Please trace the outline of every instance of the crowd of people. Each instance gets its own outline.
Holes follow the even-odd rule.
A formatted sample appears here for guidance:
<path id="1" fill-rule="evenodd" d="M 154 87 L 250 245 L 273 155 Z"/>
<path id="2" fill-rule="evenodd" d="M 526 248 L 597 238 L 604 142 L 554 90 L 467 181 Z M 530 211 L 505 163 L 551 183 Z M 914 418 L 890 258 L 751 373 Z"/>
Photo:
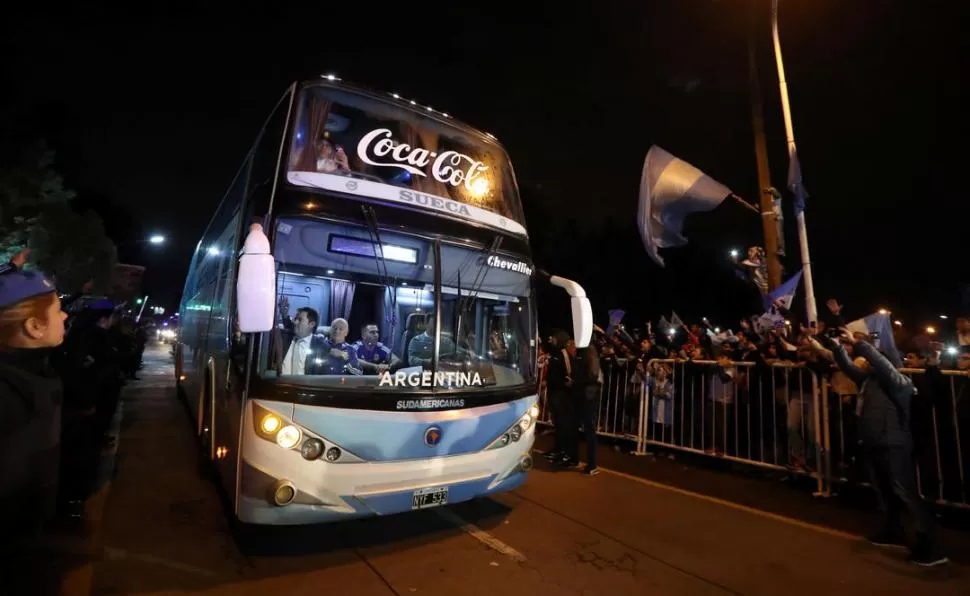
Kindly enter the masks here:
<path id="1" fill-rule="evenodd" d="M 816 466 L 815 398 L 812 379 L 826 379 L 836 414 L 828 423 L 839 426 L 837 445 L 830 446 L 838 460 L 846 462 L 845 474 L 873 484 L 885 513 L 885 525 L 871 539 L 884 547 L 905 545 L 899 513 L 909 511 L 916 523 L 916 538 L 912 545 L 912 561 L 927 566 L 946 561 L 920 494 L 930 500 L 950 499 L 960 503 L 969 474 L 957 468 L 970 462 L 968 440 L 960 441 L 959 428 L 969 428 L 966 377 L 945 372 L 970 370 L 970 342 L 961 341 L 955 350 L 924 336 L 887 340 L 874 333 L 851 332 L 840 302 L 830 298 L 817 324 L 809 326 L 790 323 L 794 317 L 779 303 L 771 310 L 781 325 L 766 326 L 762 317 L 740 320 L 738 332 L 714 328 L 706 319 L 688 326 L 676 316 L 638 330 L 615 324 L 605 330 L 596 326 L 590 349 L 576 357 L 573 341 L 561 331 L 550 336 L 543 348 L 541 360 L 548 408 L 555 426 L 556 446 L 548 459 L 565 466 L 575 466 L 578 459 L 578 432 L 582 428 L 587 438 L 587 471 L 595 469 L 595 430 L 616 434 L 644 432 L 640 408 L 648 407 L 646 435 L 660 442 L 715 454 L 771 462 L 766 452 L 775 452 L 775 461 L 800 471 Z M 970 329 L 970 319 L 961 316 L 956 323 L 960 338 Z M 599 385 L 590 380 L 593 354 L 600 365 L 595 369 Z"/>
<path id="2" fill-rule="evenodd" d="M 4 571 L 16 570 L 19 563 L 30 560 L 47 532 L 63 524 L 83 523 L 85 502 L 95 489 L 101 452 L 112 447 L 117 437 L 110 435 L 121 390 L 126 380 L 136 379 L 149 330 L 147 324 L 122 318 L 119 306 L 106 299 L 79 300 L 90 287 L 90 283 L 76 295 L 60 297 L 54 284 L 40 272 L 23 269 L 30 252 L 24 250 L 0 268 L 0 567 Z"/>

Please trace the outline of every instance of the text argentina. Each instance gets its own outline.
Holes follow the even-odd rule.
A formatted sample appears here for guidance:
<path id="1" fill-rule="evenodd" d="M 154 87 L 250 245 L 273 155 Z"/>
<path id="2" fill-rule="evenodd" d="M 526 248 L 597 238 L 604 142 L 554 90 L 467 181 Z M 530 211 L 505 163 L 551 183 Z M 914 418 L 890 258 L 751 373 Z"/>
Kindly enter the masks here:
<path id="1" fill-rule="evenodd" d="M 472 373 L 448 371 L 441 371 L 433 373 L 429 371 L 407 373 L 399 371 L 394 373 L 384 372 L 381 376 L 378 386 L 405 387 L 423 387 L 444 386 L 449 387 L 482 386 L 482 381 L 478 372 Z"/>

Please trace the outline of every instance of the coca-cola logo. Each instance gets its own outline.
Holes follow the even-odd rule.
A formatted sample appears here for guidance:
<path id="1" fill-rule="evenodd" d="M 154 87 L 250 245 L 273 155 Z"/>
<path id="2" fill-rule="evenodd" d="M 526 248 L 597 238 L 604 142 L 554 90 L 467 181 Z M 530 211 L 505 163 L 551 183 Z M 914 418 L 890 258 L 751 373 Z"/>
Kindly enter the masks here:
<path id="1" fill-rule="evenodd" d="M 446 151 L 439 154 L 422 148 L 415 148 L 405 143 L 396 143 L 392 138 L 392 130 L 384 128 L 373 130 L 362 137 L 357 146 L 358 157 L 366 164 L 381 167 L 398 167 L 418 176 L 427 177 L 426 168 L 430 163 L 432 178 L 455 187 L 463 185 L 470 191 L 478 192 L 482 184 L 474 185 L 487 168 L 483 163 L 457 151 Z"/>

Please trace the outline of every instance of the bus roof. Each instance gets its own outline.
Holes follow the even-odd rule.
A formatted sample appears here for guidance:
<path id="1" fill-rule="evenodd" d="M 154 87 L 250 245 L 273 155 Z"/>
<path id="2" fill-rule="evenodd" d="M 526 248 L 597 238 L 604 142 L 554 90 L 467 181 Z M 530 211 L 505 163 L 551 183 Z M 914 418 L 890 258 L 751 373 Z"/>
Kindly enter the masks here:
<path id="1" fill-rule="evenodd" d="M 354 83 L 344 81 L 335 75 L 327 74 L 315 80 L 308 80 L 297 83 L 300 88 L 315 86 L 324 86 L 365 95 L 373 99 L 397 106 L 423 116 L 432 117 L 441 122 L 476 136 L 501 148 L 506 153 L 505 149 L 495 136 L 471 126 L 466 123 L 455 118 L 446 112 L 436 110 L 429 106 L 424 106 L 413 100 L 409 100 L 396 93 L 385 92 Z"/>

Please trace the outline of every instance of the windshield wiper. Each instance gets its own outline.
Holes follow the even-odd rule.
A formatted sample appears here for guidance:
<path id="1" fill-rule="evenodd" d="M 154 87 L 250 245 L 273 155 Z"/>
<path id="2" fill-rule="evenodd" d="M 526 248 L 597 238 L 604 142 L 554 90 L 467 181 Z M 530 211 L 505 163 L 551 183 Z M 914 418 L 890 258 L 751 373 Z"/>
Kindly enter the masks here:
<path id="1" fill-rule="evenodd" d="M 501 246 L 503 238 L 497 234 L 493 239 L 490 246 L 485 253 L 484 260 L 477 272 L 470 289 L 466 296 L 462 297 L 459 289 L 459 303 L 463 312 L 472 298 L 474 298 L 483 286 L 489 269 L 488 261 Z"/>
<path id="2" fill-rule="evenodd" d="M 457 357 L 458 349 L 458 341 L 461 336 L 461 322 L 464 314 L 484 284 L 489 269 L 488 260 L 500 247 L 503 239 L 501 235 L 496 235 L 493 239 L 489 247 L 485 252 L 484 261 L 477 271 L 471 286 L 468 291 L 463 294 L 461 286 L 461 267 L 459 267 L 458 274 L 458 299 L 455 332 L 455 354 Z"/>
<path id="3" fill-rule="evenodd" d="M 393 350 L 394 346 L 396 315 L 396 289 L 391 287 L 391 282 L 383 252 L 383 246 L 381 241 L 376 213 L 370 205 L 362 204 L 361 208 L 371 241 L 374 247 L 374 253 L 377 264 L 377 274 L 381 285 L 385 288 L 385 292 L 390 291 L 390 317 L 385 316 L 390 326 L 388 337 L 390 338 L 388 349 Z"/>

